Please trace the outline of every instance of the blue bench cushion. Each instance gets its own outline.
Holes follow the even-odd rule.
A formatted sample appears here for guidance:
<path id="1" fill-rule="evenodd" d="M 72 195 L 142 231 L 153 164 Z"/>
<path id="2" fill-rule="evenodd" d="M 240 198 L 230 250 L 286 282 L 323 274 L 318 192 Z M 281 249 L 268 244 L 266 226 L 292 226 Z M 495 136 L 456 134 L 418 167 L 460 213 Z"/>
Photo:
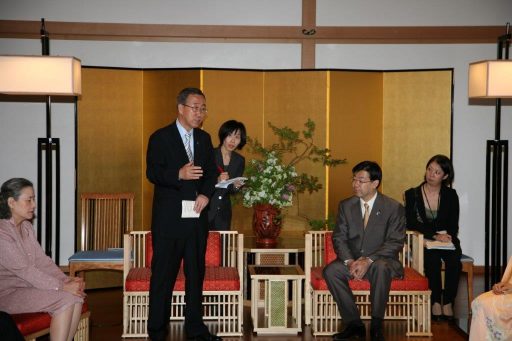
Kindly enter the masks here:
<path id="1" fill-rule="evenodd" d="M 121 248 L 118 249 L 100 250 L 81 251 L 76 253 L 68 259 L 70 262 L 77 261 L 85 262 L 88 261 L 92 262 L 105 261 L 115 261 L 113 260 L 123 261 L 123 256 L 124 250 Z"/>
<path id="2" fill-rule="evenodd" d="M 464 254 L 462 254 L 461 257 L 461 262 L 474 262 L 474 259 L 471 257 Z"/>

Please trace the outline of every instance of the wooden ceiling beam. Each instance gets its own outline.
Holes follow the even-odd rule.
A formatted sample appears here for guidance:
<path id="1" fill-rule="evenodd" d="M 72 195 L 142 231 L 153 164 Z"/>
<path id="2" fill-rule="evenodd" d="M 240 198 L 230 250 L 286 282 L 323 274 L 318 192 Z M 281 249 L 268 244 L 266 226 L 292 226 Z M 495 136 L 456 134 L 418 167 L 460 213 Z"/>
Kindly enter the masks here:
<path id="1" fill-rule="evenodd" d="M 51 39 L 99 40 L 134 40 L 132 41 L 167 39 L 172 38 L 181 39 L 185 38 L 198 39 L 266 39 L 270 40 L 277 39 L 302 39 L 303 35 L 300 27 L 282 26 L 240 26 L 218 25 L 182 25 L 148 24 L 100 23 L 66 22 L 45 21 L 45 25 Z M 0 37 L 9 38 L 39 38 L 40 21 L 20 21 L 0 20 Z"/>
<path id="2" fill-rule="evenodd" d="M 317 26 L 315 38 L 318 43 L 333 42 L 386 43 L 482 43 L 495 43 L 500 35 L 505 34 L 505 26 L 416 26 L 376 27 L 327 27 Z"/>
<path id="3" fill-rule="evenodd" d="M 504 26 L 443 26 L 429 27 L 425 26 L 363 27 L 336 27 L 316 26 L 312 23 L 307 22 L 302 26 L 246 26 L 212 25 L 176 25 L 154 24 L 102 23 L 68 22 L 45 21 L 46 28 L 50 35 L 50 39 L 75 40 L 107 40 L 130 41 L 219 41 L 228 42 L 301 43 L 305 40 L 314 40 L 316 44 L 327 43 L 360 43 L 369 44 L 392 43 L 398 44 L 405 43 L 495 43 L 498 36 L 504 34 Z M 39 39 L 40 21 L 0 20 L 0 38 Z"/>

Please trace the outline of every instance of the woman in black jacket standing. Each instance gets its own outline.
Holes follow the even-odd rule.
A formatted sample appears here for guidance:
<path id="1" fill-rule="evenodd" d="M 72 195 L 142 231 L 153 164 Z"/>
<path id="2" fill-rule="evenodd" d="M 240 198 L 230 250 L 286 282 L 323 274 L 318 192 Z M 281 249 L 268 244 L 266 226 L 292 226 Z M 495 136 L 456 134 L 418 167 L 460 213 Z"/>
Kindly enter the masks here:
<path id="1" fill-rule="evenodd" d="M 246 143 L 247 136 L 245 126 L 241 122 L 234 120 L 228 120 L 221 125 L 218 132 L 219 140 L 219 146 L 214 149 L 215 162 L 219 173 L 217 181 L 219 182 L 243 176 L 245 166 L 245 158 L 234 150 L 241 150 Z M 232 211 L 230 195 L 239 191 L 243 184 L 241 181 L 236 181 L 225 188 L 217 188 L 211 198 L 208 214 L 209 222 L 209 229 L 215 231 L 230 230 L 231 225 Z"/>
<path id="2" fill-rule="evenodd" d="M 432 316 L 434 320 L 439 320 L 443 317 L 449 320 L 453 318 L 453 305 L 457 292 L 460 274 L 462 267 L 460 259 L 462 253 L 458 237 L 459 203 L 457 192 L 451 188 L 454 177 L 454 172 L 452 164 L 449 158 L 443 155 L 435 155 L 428 161 L 423 182 L 417 187 L 411 188 L 405 192 L 405 197 L 407 228 L 421 232 L 425 238 L 445 242 L 452 242 L 455 248 L 454 250 L 438 249 L 425 249 L 424 256 L 424 265 L 425 273 L 429 281 L 429 285 L 432 292 Z M 443 292 L 442 288 L 441 271 L 442 260 L 445 264 L 445 287 Z"/>

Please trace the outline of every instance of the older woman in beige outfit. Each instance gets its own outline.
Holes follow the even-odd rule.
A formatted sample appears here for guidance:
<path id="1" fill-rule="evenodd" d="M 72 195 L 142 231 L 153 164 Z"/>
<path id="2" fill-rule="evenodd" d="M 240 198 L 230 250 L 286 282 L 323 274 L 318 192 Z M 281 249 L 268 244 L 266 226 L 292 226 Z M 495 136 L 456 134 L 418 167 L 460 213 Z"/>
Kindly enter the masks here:
<path id="1" fill-rule="evenodd" d="M 44 252 L 35 237 L 32 225 L 30 221 L 34 218 L 35 200 L 32 183 L 26 179 L 15 178 L 7 181 L 2 185 L 0 192 L 0 310 L 12 314 L 34 312 L 48 312 L 52 317 L 50 331 L 51 341 L 72 341 L 80 319 L 84 295 L 84 283 L 82 279 L 67 277 Z"/>
<path id="2" fill-rule="evenodd" d="M 510 257 L 507 267 L 503 276 L 501 282 L 494 284 L 491 291 L 486 292 L 478 296 L 472 303 L 472 317 L 469 341 L 495 340 L 498 341 L 512 340 L 512 257 Z"/>

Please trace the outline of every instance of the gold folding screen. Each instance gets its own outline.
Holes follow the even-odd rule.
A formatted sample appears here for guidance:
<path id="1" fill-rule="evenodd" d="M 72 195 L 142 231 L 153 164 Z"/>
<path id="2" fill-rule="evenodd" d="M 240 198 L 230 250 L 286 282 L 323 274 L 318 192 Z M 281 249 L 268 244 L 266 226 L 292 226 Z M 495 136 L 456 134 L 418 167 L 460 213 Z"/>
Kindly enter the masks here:
<path id="1" fill-rule="evenodd" d="M 141 220 L 141 201 L 136 199 L 141 197 L 141 187 L 139 185 L 144 174 L 140 165 L 143 161 L 142 132 L 140 128 L 143 124 L 143 111 L 142 72 L 135 70 L 102 69 L 84 68 L 82 75 L 82 95 L 79 100 L 78 111 L 78 140 L 77 144 L 78 158 L 78 196 L 85 192 L 109 193 L 120 192 L 135 192 L 134 217 L 134 226 L 140 226 Z M 77 200 L 79 218 L 81 213 L 79 200 Z"/>
<path id="2" fill-rule="evenodd" d="M 330 146 L 334 155 L 348 159 L 346 164 L 330 169 L 329 204 L 329 212 L 335 215 L 340 199 L 348 197 L 352 194 L 351 181 L 352 174 L 351 169 L 359 162 L 365 160 L 372 160 L 381 164 L 382 158 L 382 121 L 383 117 L 382 102 L 382 72 L 359 72 L 331 71 L 330 86 Z"/>
<path id="3" fill-rule="evenodd" d="M 412 71 L 410 72 L 390 72 L 384 73 L 384 83 L 382 158 L 384 192 L 402 202 L 404 190 L 419 185 L 423 179 L 426 163 L 434 154 L 442 154 L 450 156 L 451 149 L 451 97 L 452 71 Z"/>
<path id="4" fill-rule="evenodd" d="M 186 87 L 200 87 L 200 73 L 196 70 L 154 70 L 152 71 L 139 71 L 143 76 L 143 82 L 142 86 L 144 99 L 143 103 L 142 120 L 142 124 L 139 128 L 141 131 L 141 140 L 137 141 L 141 148 L 142 161 L 139 165 L 142 175 L 135 185 L 140 188 L 141 196 L 136 196 L 135 202 L 139 201 L 142 208 L 139 212 L 135 215 L 141 218 L 135 221 L 141 223 L 135 226 L 135 230 L 149 230 L 151 221 L 151 211 L 153 195 L 153 185 L 146 180 L 145 172 L 146 170 L 145 164 L 147 147 L 150 135 L 158 129 L 167 125 L 175 118 L 176 108 L 176 96 L 180 90 Z M 124 184 L 124 186 L 130 186 L 133 184 Z"/>
<path id="5" fill-rule="evenodd" d="M 185 86 L 201 87 L 206 95 L 209 112 L 203 127 L 211 135 L 214 146 L 218 145 L 217 131 L 220 124 L 229 119 L 237 119 L 246 125 L 249 135 L 268 145 L 275 138 L 267 125 L 269 121 L 276 125 L 301 130 L 308 117 L 316 122 L 315 144 L 331 148 L 334 158 L 347 158 L 348 163 L 329 170 L 318 164 L 302 164 L 300 169 L 318 177 L 324 187 L 319 193 L 301 194 L 297 204 L 290 208 L 285 219 L 285 231 L 301 232 L 306 227 L 306 218 L 317 219 L 325 217 L 327 213 L 335 214 L 339 200 L 351 195 L 351 168 L 359 161 L 369 159 L 381 163 L 384 173 L 383 192 L 399 200 L 406 188 L 416 185 L 422 178 L 425 163 L 430 156 L 439 153 L 449 154 L 451 137 L 451 70 L 436 70 L 401 72 L 320 70 L 306 71 L 258 71 L 236 70 L 136 70 L 83 68 L 83 93 L 79 101 L 78 142 L 78 192 L 126 191 L 135 192 L 135 230 L 150 229 L 151 215 L 152 185 L 145 178 L 145 155 L 149 136 L 155 130 L 168 124 L 175 119 L 175 105 L 177 92 Z M 251 210 L 238 205 L 234 210 L 233 227 L 251 235 Z M 242 152 L 248 162 L 252 156 L 245 148 Z"/>
<path id="6" fill-rule="evenodd" d="M 209 112 L 203 128 L 210 133 L 214 147 L 219 146 L 218 130 L 221 124 L 227 120 L 234 119 L 243 122 L 250 136 L 262 142 L 263 136 L 263 126 L 265 119 L 264 100 L 263 96 L 265 73 L 256 71 L 239 71 L 221 70 L 215 71 L 209 70 L 203 72 L 203 87 L 207 100 L 207 104 Z M 232 226 L 236 226 L 239 231 L 246 231 L 249 226 L 247 223 L 247 217 L 252 217 L 252 210 L 241 205 L 237 205 L 233 211 Z M 245 147 L 240 153 L 246 157 L 246 164 L 252 156 Z"/>
<path id="7" fill-rule="evenodd" d="M 270 122 L 278 127 L 286 126 L 299 131 L 305 130 L 304 124 L 309 117 L 316 123 L 315 136 L 315 143 L 320 147 L 326 147 L 326 128 L 327 90 L 326 85 L 327 71 L 306 71 L 302 72 L 290 71 L 283 71 L 279 72 L 266 72 L 264 88 L 265 98 L 265 124 L 264 128 L 265 144 L 271 144 L 277 142 L 273 133 L 266 124 Z M 305 193 L 294 196 L 294 205 L 288 211 L 283 222 L 283 230 L 289 232 L 302 232 L 307 225 L 307 216 L 311 219 L 323 218 L 325 210 L 325 181 L 326 177 L 325 168 L 320 165 L 308 161 L 297 165 L 297 170 L 318 177 L 323 187 L 320 191 L 311 194 Z"/>

